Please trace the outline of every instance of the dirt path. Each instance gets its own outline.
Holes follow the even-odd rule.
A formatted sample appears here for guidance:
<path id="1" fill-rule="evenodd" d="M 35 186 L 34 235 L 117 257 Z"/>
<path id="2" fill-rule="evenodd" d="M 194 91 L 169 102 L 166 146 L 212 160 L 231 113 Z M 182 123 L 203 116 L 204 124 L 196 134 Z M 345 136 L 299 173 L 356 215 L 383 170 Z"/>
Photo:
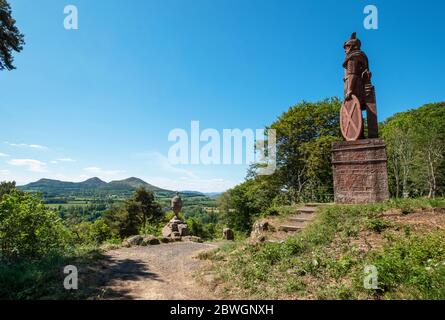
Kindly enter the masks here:
<path id="1" fill-rule="evenodd" d="M 186 300 L 193 299 L 202 300 L 215 298 L 209 290 L 198 285 L 191 275 L 205 262 L 194 257 L 201 251 L 216 248 L 217 244 L 187 242 L 177 242 L 168 244 L 122 248 L 106 252 L 100 266 L 96 268 L 95 277 L 99 283 L 100 299 L 147 299 L 152 300 L 161 299 L 165 300 L 176 299 Z"/>

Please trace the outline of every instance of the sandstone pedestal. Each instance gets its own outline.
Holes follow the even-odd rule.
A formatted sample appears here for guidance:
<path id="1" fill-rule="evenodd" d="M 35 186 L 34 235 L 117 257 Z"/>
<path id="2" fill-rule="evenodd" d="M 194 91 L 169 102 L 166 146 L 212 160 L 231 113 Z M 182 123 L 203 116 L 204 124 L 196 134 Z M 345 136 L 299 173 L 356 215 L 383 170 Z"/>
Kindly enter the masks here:
<path id="1" fill-rule="evenodd" d="M 341 204 L 361 204 L 383 202 L 389 198 L 387 168 L 386 146 L 382 139 L 363 139 L 365 140 L 334 142 L 332 146 L 332 158 L 335 202 Z"/>
<path id="2" fill-rule="evenodd" d="M 178 238 L 186 236 L 189 236 L 189 230 L 187 224 L 176 217 L 176 216 L 171 219 L 163 229 L 162 232 L 162 236 L 166 238 Z"/>

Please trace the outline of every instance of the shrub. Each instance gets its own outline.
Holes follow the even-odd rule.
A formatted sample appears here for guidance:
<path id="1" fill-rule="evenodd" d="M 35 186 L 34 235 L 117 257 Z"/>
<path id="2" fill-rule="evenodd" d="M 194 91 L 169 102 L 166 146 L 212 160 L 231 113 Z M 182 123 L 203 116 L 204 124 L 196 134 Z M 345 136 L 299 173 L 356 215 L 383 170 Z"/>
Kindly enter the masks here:
<path id="1" fill-rule="evenodd" d="M 390 223 L 380 218 L 368 218 L 367 222 L 366 223 L 366 227 L 370 230 L 380 233 L 390 226 Z"/>
<path id="2" fill-rule="evenodd" d="M 1 258 L 7 259 L 20 258 L 38 258 L 44 256 L 54 250 L 62 249 L 68 244 L 70 237 L 68 230 L 65 228 L 60 219 L 55 213 L 47 209 L 39 198 L 33 195 L 14 190 L 8 194 L 3 195 L 0 205 L 0 248 Z"/>
<path id="3" fill-rule="evenodd" d="M 372 254 L 371 258 L 369 263 L 376 266 L 378 273 L 379 291 L 383 293 L 389 293 L 389 297 L 397 293 L 405 298 L 418 299 L 445 299 L 445 234 L 442 230 L 423 237 L 414 236 L 407 239 L 399 239 L 390 245 L 386 245 L 382 251 Z"/>

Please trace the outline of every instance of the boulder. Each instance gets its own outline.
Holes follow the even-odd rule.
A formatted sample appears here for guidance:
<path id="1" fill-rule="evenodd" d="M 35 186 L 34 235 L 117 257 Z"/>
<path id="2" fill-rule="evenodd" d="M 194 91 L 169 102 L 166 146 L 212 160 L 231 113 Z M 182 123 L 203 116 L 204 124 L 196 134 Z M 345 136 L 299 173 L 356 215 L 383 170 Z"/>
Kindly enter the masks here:
<path id="1" fill-rule="evenodd" d="M 182 236 L 189 236 L 189 232 L 188 225 L 186 224 L 179 224 L 178 227 L 178 231 L 181 237 Z"/>
<path id="2" fill-rule="evenodd" d="M 167 224 L 162 230 L 162 236 L 165 238 L 171 237 L 173 230 L 172 232 L 171 226 L 170 228 Z"/>
<path id="3" fill-rule="evenodd" d="M 229 228 L 225 228 L 224 230 L 223 228 L 223 238 L 226 240 L 234 240 L 234 235 L 233 231 Z"/>
<path id="4" fill-rule="evenodd" d="M 179 220 L 176 216 L 171 219 L 163 229 L 162 232 L 162 236 L 165 238 L 175 238 L 183 236 L 188 236 L 189 234 L 189 230 L 187 224 L 180 220 Z"/>
<path id="5" fill-rule="evenodd" d="M 158 240 L 162 243 L 167 243 L 171 242 L 171 239 L 166 237 L 159 237 Z"/>
<path id="6" fill-rule="evenodd" d="M 270 228 L 268 221 L 262 220 L 255 222 L 252 229 L 252 233 L 258 235 L 264 232 L 270 231 L 269 230 L 269 226 Z"/>
<path id="7" fill-rule="evenodd" d="M 203 242 L 201 238 L 196 236 L 185 236 L 181 239 L 185 241 L 196 242 L 201 243 Z"/>
<path id="8" fill-rule="evenodd" d="M 263 242 L 267 239 L 264 235 L 264 233 L 271 230 L 271 227 L 268 221 L 264 220 L 260 220 L 255 222 L 252 228 L 251 234 L 251 238 L 255 241 Z"/>
<path id="9" fill-rule="evenodd" d="M 143 241 L 143 237 L 140 235 L 134 235 L 136 236 L 132 236 L 124 240 L 123 245 L 123 246 L 128 247 L 134 246 L 137 245 L 141 245 Z"/>
<path id="10" fill-rule="evenodd" d="M 160 244 L 160 242 L 155 236 L 151 235 L 144 237 L 142 243 L 140 244 L 145 245 L 156 245 Z"/>

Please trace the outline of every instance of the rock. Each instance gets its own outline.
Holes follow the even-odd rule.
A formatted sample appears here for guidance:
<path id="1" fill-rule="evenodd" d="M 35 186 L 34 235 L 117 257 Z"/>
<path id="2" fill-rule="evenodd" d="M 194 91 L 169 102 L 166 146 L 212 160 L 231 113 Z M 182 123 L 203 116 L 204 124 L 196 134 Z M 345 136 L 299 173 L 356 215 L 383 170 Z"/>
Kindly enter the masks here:
<path id="1" fill-rule="evenodd" d="M 226 240 L 234 240 L 234 235 L 233 231 L 229 228 L 225 228 L 224 230 L 223 228 L 223 238 Z"/>
<path id="2" fill-rule="evenodd" d="M 269 226 L 270 228 L 268 221 L 262 220 L 255 222 L 252 228 L 252 235 L 258 235 L 264 232 L 270 231 L 269 230 Z"/>
<path id="3" fill-rule="evenodd" d="M 265 242 L 268 238 L 263 234 L 269 231 L 273 231 L 268 221 L 264 220 L 260 220 L 255 222 L 252 228 L 251 236 L 250 236 L 253 241 L 256 242 Z"/>
<path id="4" fill-rule="evenodd" d="M 265 242 L 267 240 L 266 236 L 262 235 L 258 237 L 257 240 L 257 241 L 261 242 Z"/>
<path id="5" fill-rule="evenodd" d="M 181 236 L 189 236 L 189 230 L 187 224 L 179 224 L 178 227 L 178 232 L 179 232 Z"/>
<path id="6" fill-rule="evenodd" d="M 201 238 L 196 236 L 185 236 L 181 239 L 185 241 L 196 242 L 201 243 L 203 242 Z"/>
<path id="7" fill-rule="evenodd" d="M 160 244 L 160 242 L 155 236 L 151 235 L 150 235 L 143 238 L 142 245 L 156 245 Z"/>
<path id="8" fill-rule="evenodd" d="M 189 230 L 187 224 L 180 220 L 179 220 L 176 216 L 171 219 L 163 229 L 162 232 L 162 236 L 165 238 L 175 238 L 183 236 L 188 236 L 189 234 Z"/>
<path id="9" fill-rule="evenodd" d="M 167 224 L 162 230 L 162 236 L 165 238 L 171 237 L 172 231 L 172 230 Z"/>
<path id="10" fill-rule="evenodd" d="M 159 240 L 161 243 L 168 243 L 172 241 L 168 238 L 166 237 L 160 237 Z"/>
<path id="11" fill-rule="evenodd" d="M 123 245 L 123 246 L 128 247 L 134 246 L 137 245 L 141 245 L 143 240 L 143 237 L 140 235 L 134 235 L 136 236 L 132 236 L 124 240 Z"/>

